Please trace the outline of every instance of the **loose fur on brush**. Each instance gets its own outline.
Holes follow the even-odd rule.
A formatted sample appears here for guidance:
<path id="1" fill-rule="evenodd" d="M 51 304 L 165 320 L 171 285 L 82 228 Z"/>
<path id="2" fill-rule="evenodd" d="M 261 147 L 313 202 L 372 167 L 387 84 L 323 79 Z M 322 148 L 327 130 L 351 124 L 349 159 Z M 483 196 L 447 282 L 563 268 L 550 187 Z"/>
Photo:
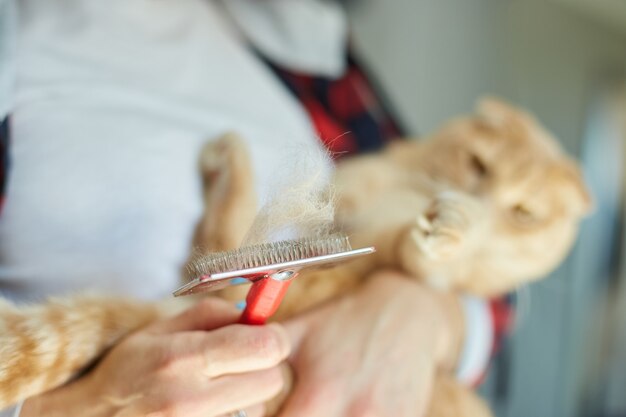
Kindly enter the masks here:
<path id="1" fill-rule="evenodd" d="M 555 140 L 528 114 L 495 100 L 481 102 L 476 114 L 453 121 L 425 140 L 397 142 L 381 154 L 356 157 L 340 163 L 332 181 L 337 196 L 336 225 L 349 234 L 354 247 L 375 245 L 379 252 L 374 256 L 320 273 L 308 273 L 293 282 L 279 314 L 287 317 L 352 290 L 374 270 L 386 267 L 400 269 L 417 279 L 443 290 L 485 296 L 499 295 L 545 275 L 560 262 L 575 239 L 579 221 L 590 209 L 591 201 L 575 163 L 563 154 Z M 158 306 L 96 297 L 91 299 L 71 298 L 39 306 L 18 309 L 8 304 L 0 304 L 0 408 L 67 382 L 123 336 L 164 314 Z M 200 160 L 205 182 L 205 213 L 198 226 L 193 245 L 212 250 L 229 250 L 240 246 L 254 221 L 257 210 L 249 159 L 244 144 L 235 136 L 231 135 L 207 146 Z M 489 410 L 474 393 L 456 382 L 451 375 L 442 370 L 436 380 L 428 417 L 465 416 L 489 416 Z M 241 300 L 246 288 L 234 287 L 220 293 L 223 298 Z"/>

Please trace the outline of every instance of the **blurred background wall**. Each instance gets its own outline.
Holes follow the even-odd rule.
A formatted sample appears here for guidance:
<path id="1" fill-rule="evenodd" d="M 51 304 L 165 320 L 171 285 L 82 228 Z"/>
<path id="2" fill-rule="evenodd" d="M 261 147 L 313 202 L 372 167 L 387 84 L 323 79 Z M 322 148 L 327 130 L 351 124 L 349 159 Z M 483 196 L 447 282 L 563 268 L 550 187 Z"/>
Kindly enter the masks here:
<path id="1" fill-rule="evenodd" d="M 624 137 L 618 119 L 626 107 L 620 108 L 626 98 L 616 92 L 626 84 L 626 0 L 353 0 L 347 2 L 352 23 L 353 39 L 356 51 L 378 80 L 407 128 L 414 135 L 427 133 L 449 118 L 470 111 L 477 98 L 486 94 L 498 95 L 530 109 L 559 138 L 566 149 L 584 161 L 586 173 L 597 199 L 597 213 L 584 224 L 579 243 L 566 263 L 546 281 L 532 286 L 522 296 L 517 330 L 481 390 L 490 397 L 499 417 L 626 416 L 626 285 L 621 260 L 623 243 Z"/>

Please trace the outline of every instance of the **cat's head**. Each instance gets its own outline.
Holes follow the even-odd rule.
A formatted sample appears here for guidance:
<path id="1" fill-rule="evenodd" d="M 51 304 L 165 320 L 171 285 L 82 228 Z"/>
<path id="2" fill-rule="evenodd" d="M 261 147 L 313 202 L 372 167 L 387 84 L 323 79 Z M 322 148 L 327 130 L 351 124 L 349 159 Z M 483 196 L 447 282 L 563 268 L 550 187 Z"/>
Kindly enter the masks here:
<path id="1" fill-rule="evenodd" d="M 481 220 L 485 226 L 479 236 L 468 235 L 467 248 L 458 259 L 442 264 L 433 263 L 431 273 L 448 280 L 449 287 L 481 295 L 495 295 L 511 290 L 526 282 L 543 277 L 560 263 L 574 242 L 580 220 L 592 209 L 592 200 L 583 180 L 577 163 L 564 153 L 555 139 L 528 113 L 494 99 L 485 99 L 478 104 L 476 114 L 450 122 L 419 146 L 413 147 L 417 153 L 412 158 L 406 150 L 394 155 L 404 166 L 427 175 L 443 190 L 459 191 L 474 196 L 480 205 Z"/>

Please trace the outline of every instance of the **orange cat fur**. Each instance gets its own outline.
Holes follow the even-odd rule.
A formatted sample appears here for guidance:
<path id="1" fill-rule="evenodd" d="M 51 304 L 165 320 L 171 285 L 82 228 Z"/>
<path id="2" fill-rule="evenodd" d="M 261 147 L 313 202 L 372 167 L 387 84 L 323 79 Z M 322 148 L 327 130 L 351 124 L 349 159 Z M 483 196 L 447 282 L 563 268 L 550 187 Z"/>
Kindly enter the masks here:
<path id="1" fill-rule="evenodd" d="M 372 270 L 382 267 L 401 268 L 413 276 L 441 288 L 483 295 L 497 295 L 544 275 L 557 265 L 573 241 L 579 220 L 589 209 L 590 201 L 575 164 L 563 155 L 555 141 L 527 114 L 494 100 L 484 102 L 476 115 L 452 122 L 426 141 L 397 143 L 381 154 L 354 158 L 339 164 L 334 181 L 338 195 L 337 220 L 350 235 L 354 246 L 375 245 L 378 250 L 376 256 L 322 273 L 310 273 L 293 282 L 280 314 L 288 316 L 352 289 Z M 0 407 L 61 384 L 85 367 L 122 336 L 161 315 L 156 306 L 129 302 L 120 308 L 116 300 L 92 300 L 85 305 L 70 298 L 63 307 L 54 304 L 23 310 L 0 307 L 0 336 L 3 348 L 0 355 Z M 256 209 L 249 162 L 243 143 L 232 136 L 206 147 L 201 163 L 207 185 L 205 189 L 206 212 L 197 229 L 195 244 L 215 250 L 231 249 L 239 245 L 253 220 Z M 442 372 L 437 378 L 429 417 L 489 415 L 489 411 L 475 394 L 460 385 L 449 375 Z M 85 329 L 80 349 L 69 343 L 64 344 L 54 326 L 51 334 L 36 331 L 36 322 L 51 324 L 56 315 L 72 327 L 72 336 Z M 221 296 L 241 300 L 244 288 L 231 288 Z M 46 359 L 33 362 L 28 355 L 34 349 L 47 350 Z M 88 316 L 81 322 L 73 321 L 77 310 Z M 11 378 L 21 372 L 33 378 Z"/>

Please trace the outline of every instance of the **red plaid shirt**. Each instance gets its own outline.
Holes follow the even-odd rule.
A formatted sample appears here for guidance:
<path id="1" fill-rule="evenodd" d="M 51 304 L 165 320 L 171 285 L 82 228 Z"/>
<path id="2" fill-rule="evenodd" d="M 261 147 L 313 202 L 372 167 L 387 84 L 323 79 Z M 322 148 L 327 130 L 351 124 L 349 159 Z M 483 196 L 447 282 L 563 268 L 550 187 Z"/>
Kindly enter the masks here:
<path id="1" fill-rule="evenodd" d="M 270 67 L 292 93 L 298 98 L 308 114 L 321 140 L 336 158 L 351 154 L 375 151 L 384 147 L 387 142 L 405 136 L 403 130 L 385 102 L 380 98 L 381 94 L 375 91 L 363 69 L 349 56 L 346 72 L 341 78 L 333 80 L 289 71 L 267 62 Z"/>

